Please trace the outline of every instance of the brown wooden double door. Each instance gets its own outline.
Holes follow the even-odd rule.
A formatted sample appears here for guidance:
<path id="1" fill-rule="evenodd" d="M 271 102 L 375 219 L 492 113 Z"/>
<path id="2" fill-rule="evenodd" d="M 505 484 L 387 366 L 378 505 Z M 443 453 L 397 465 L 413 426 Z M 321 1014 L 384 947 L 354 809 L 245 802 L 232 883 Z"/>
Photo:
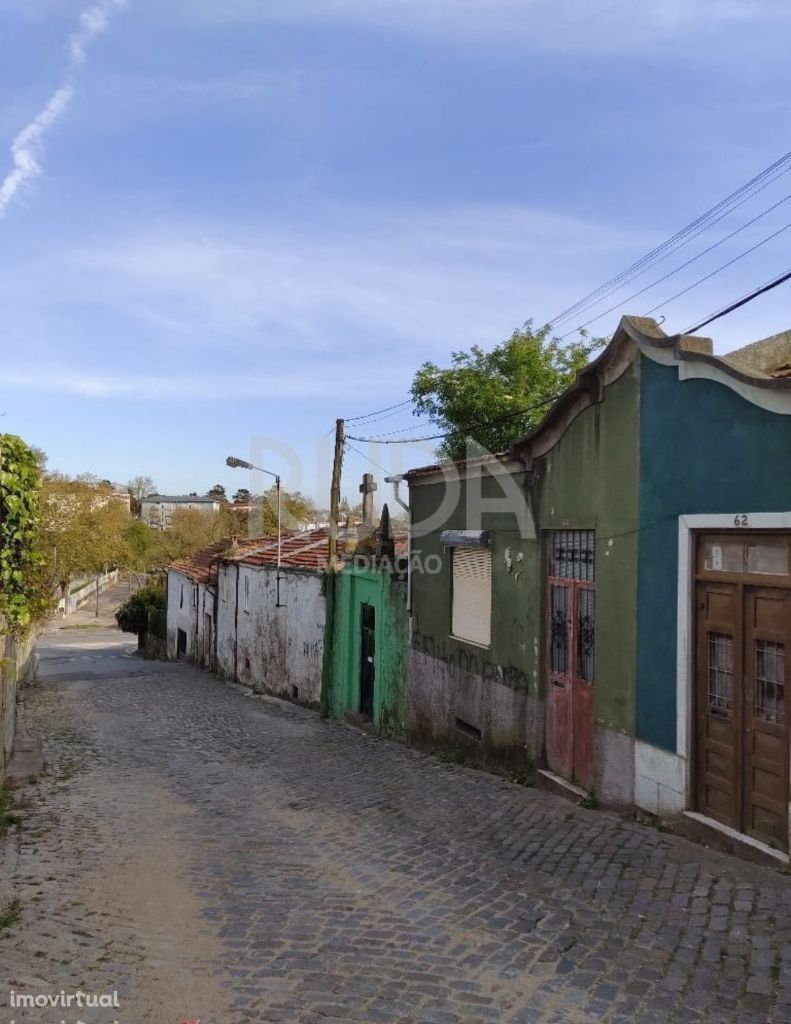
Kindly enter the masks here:
<path id="1" fill-rule="evenodd" d="M 738 582 L 697 582 L 696 693 L 696 799 L 699 812 L 780 849 L 788 849 L 789 753 L 788 718 L 786 704 L 789 646 L 791 642 L 791 590 Z"/>

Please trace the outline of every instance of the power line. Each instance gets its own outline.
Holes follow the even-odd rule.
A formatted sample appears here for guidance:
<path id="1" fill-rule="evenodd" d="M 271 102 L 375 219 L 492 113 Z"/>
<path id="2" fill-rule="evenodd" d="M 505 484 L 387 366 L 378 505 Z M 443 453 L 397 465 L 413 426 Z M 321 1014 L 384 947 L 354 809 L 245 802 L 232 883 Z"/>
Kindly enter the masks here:
<path id="1" fill-rule="evenodd" d="M 667 305 L 692 290 L 742 259 L 784 232 L 791 228 L 791 223 L 789 223 L 764 238 L 733 258 L 667 299 L 654 306 L 644 314 L 646 316 Z"/>
<path id="2" fill-rule="evenodd" d="M 791 192 L 784 197 L 749 220 L 739 227 L 675 268 L 631 295 L 621 300 L 601 313 L 593 317 L 560 337 L 562 340 L 594 323 L 673 276 L 722 245 L 772 212 L 791 198 Z"/>
<path id="3" fill-rule="evenodd" d="M 461 428 L 437 434 L 411 438 L 387 439 L 386 435 L 382 437 L 361 437 L 347 434 L 348 439 L 364 443 L 394 444 L 411 443 L 441 439 L 463 432 Z M 463 430 L 467 432 L 474 430 L 480 427 L 495 425 L 510 419 L 523 416 L 528 413 L 544 407 L 555 402 L 563 392 L 559 392 L 545 400 L 523 409 L 513 411 L 507 414 L 488 420 L 476 422 Z"/>
<path id="4" fill-rule="evenodd" d="M 386 475 L 390 472 L 377 462 L 366 455 L 359 449 L 349 443 L 348 439 L 344 439 L 344 446 L 352 451 Z"/>
<path id="5" fill-rule="evenodd" d="M 363 420 L 367 420 L 374 416 L 378 416 L 383 413 L 387 413 L 401 408 L 412 403 L 412 399 L 411 398 L 401 402 L 369 413 L 358 416 L 345 418 L 345 422 L 355 422 Z"/>
<path id="6" fill-rule="evenodd" d="M 791 269 L 775 278 L 713 314 L 701 322 L 685 329 L 682 333 L 687 334 L 692 334 L 718 319 L 732 312 L 763 294 L 768 292 L 791 279 Z"/>
<path id="7" fill-rule="evenodd" d="M 791 150 L 782 157 L 703 214 L 612 278 L 548 321 L 553 324 L 574 315 L 605 297 L 604 293 L 609 294 L 628 279 L 632 278 L 690 241 L 696 236 L 763 189 L 791 169 Z"/>

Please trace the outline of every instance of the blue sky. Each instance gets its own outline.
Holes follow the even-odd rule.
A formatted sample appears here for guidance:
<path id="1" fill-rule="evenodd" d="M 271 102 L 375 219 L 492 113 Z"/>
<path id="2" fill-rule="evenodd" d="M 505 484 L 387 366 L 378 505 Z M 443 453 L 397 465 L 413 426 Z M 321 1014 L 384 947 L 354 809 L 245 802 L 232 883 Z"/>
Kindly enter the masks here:
<path id="1" fill-rule="evenodd" d="M 0 0 L 0 181 L 14 171 L 13 142 L 64 88 L 31 151 L 37 162 L 7 198 L 0 221 L 0 424 L 46 450 L 53 468 L 117 479 L 148 472 L 163 491 L 202 491 L 218 481 L 233 489 L 250 481 L 223 466 L 228 453 L 259 458 L 326 504 L 333 421 L 402 401 L 423 360 L 445 361 L 453 348 L 496 344 L 527 318 L 545 322 L 789 150 L 787 60 L 791 12 L 780 0 L 601 0 L 127 0 L 88 5 L 78 0 Z M 789 232 L 664 309 L 667 331 L 679 330 L 789 266 Z M 791 220 L 791 201 L 692 268 L 594 325 L 611 332 L 621 311 L 638 314 Z M 720 352 L 790 327 L 789 292 L 781 289 L 710 328 Z M 368 450 L 371 459 L 395 471 L 431 460 L 431 446 Z M 729 231 L 791 191 L 788 174 L 718 228 Z M 345 490 L 351 497 L 365 465 L 353 452 L 347 460 Z M 407 409 L 370 428 L 400 430 L 413 422 Z M 686 258 L 718 237 L 713 233 L 690 246 Z"/>

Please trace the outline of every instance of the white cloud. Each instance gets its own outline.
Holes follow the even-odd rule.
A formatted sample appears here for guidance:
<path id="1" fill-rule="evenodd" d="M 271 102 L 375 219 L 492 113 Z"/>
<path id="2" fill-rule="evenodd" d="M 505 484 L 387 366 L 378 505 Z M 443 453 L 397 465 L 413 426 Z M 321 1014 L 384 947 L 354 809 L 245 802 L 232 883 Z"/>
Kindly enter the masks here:
<path id="1" fill-rule="evenodd" d="M 227 336 L 256 345 L 264 338 L 285 338 L 311 351 L 327 349 L 333 332 L 353 331 L 361 335 L 391 338 L 418 351 L 499 339 L 528 316 L 551 316 L 568 290 L 567 279 L 558 278 L 557 266 L 563 264 L 566 275 L 577 275 L 590 259 L 615 261 L 638 250 L 646 239 L 608 227 L 509 205 L 477 205 L 434 211 L 406 209 L 383 212 L 349 207 L 337 212 L 330 227 L 317 223 L 288 232 L 264 226 L 254 232 L 226 227 L 129 233 L 74 252 L 70 279 L 82 269 L 95 292 L 148 317 L 179 326 L 190 335 Z"/>
<path id="2" fill-rule="evenodd" d="M 11 146 L 13 167 L 0 184 L 0 219 L 4 215 L 8 207 L 23 186 L 41 173 L 40 154 L 44 138 L 49 129 L 59 120 L 69 105 L 74 95 L 74 78 L 77 70 L 84 63 L 88 46 L 99 35 L 106 30 L 112 12 L 125 6 L 128 0 L 102 0 L 85 9 L 80 16 L 79 29 L 68 39 L 69 61 L 61 84 L 38 115 L 18 133 Z"/>
<path id="3" fill-rule="evenodd" d="M 382 210 L 343 206 L 298 227 L 197 225 L 119 229 L 71 251 L 47 254 L 47 266 L 0 268 L 0 331 L 7 353 L 0 381 L 22 388 L 82 395 L 161 398 L 354 395 L 378 379 L 405 384 L 423 359 L 445 359 L 450 349 L 498 343 L 528 316 L 549 317 L 574 292 L 587 287 L 590 263 L 616 269 L 652 241 L 610 227 L 509 205 L 476 205 L 439 209 L 405 208 Z M 26 358 L 33 338 L 39 350 L 38 366 L 30 369 Z M 59 365 L 63 344 L 72 352 L 71 368 Z M 140 369 L 156 366 L 153 377 Z M 116 341 L 106 344 L 108 330 Z"/>

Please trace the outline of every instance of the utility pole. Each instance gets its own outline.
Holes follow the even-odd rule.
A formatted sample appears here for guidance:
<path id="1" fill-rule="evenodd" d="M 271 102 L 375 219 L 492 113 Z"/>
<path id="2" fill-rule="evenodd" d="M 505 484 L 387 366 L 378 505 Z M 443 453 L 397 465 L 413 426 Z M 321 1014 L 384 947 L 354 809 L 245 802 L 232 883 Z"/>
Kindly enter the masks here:
<path id="1" fill-rule="evenodd" d="M 337 565 L 338 531 L 341 479 L 344 444 L 344 419 L 336 419 L 335 445 L 330 498 L 329 547 L 329 566 L 331 570 L 335 570 Z"/>

